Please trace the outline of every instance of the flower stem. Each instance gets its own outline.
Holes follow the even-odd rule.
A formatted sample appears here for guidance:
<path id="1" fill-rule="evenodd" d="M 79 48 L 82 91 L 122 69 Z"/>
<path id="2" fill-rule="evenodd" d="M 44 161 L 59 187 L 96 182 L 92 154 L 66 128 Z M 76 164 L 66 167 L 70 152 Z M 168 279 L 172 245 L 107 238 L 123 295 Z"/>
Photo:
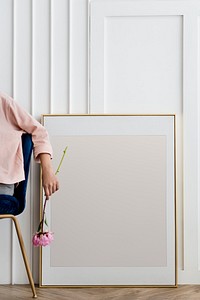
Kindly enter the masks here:
<path id="1" fill-rule="evenodd" d="M 63 152 L 63 154 L 57 169 L 55 175 L 57 175 L 60 170 L 60 168 L 61 166 L 65 155 L 68 147 L 66 147 Z"/>
<path id="2" fill-rule="evenodd" d="M 42 223 L 42 232 L 44 232 L 44 219 L 46 206 L 47 200 L 47 198 L 45 198 L 45 201 L 43 209 Z"/>
<path id="3" fill-rule="evenodd" d="M 40 230 L 42 230 L 42 234 L 44 231 L 44 223 L 45 213 L 47 201 L 47 198 L 45 198 L 44 206 L 43 208 L 43 212 L 42 219 L 39 226 Z M 66 153 L 68 146 L 66 147 L 65 148 L 63 152 L 63 154 L 57 169 L 55 173 L 56 176 L 60 170 L 60 168 L 62 164 L 64 157 L 66 154 Z"/>

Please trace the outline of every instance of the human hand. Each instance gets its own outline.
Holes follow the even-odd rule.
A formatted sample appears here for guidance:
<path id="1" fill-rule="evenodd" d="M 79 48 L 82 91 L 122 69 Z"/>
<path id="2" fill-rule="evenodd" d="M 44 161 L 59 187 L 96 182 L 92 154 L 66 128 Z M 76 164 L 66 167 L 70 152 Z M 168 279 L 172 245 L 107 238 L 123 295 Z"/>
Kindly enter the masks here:
<path id="1" fill-rule="evenodd" d="M 47 200 L 49 199 L 51 195 L 59 189 L 59 183 L 56 176 L 55 175 L 52 170 L 43 169 L 42 174 L 42 185 L 44 190 L 45 196 Z"/>
<path id="2" fill-rule="evenodd" d="M 53 171 L 53 169 L 51 163 L 50 155 L 46 153 L 42 153 L 39 158 L 40 158 L 42 170 L 42 184 L 47 201 L 51 195 L 59 189 L 59 183 L 57 178 Z"/>

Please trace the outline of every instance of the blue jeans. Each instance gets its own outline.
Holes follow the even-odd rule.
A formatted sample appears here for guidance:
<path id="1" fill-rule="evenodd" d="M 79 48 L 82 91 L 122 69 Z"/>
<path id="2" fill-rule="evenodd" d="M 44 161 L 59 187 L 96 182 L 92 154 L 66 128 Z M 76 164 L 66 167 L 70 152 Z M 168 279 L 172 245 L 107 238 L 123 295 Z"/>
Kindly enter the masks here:
<path id="1" fill-rule="evenodd" d="M 11 196 L 14 194 L 14 184 L 6 184 L 0 183 L 0 194 L 12 195 Z"/>

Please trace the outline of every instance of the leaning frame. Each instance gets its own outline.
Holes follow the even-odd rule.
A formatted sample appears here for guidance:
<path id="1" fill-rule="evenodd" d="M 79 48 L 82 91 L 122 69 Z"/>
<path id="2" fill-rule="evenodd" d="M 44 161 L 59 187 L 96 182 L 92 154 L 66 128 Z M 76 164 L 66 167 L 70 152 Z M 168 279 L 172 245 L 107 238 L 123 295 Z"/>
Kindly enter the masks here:
<path id="1" fill-rule="evenodd" d="M 44 269 L 42 266 L 44 259 L 44 250 L 46 249 L 41 249 L 40 256 L 40 286 L 45 287 L 51 286 L 51 287 L 55 286 L 78 287 L 87 287 L 104 286 L 108 287 L 119 286 L 123 287 L 132 286 L 160 286 L 158 287 L 164 286 L 168 286 L 177 287 L 177 250 L 176 217 L 176 151 L 175 147 L 176 143 L 175 128 L 175 115 L 43 115 L 43 123 L 47 128 L 50 134 L 50 138 L 52 138 L 51 125 L 49 128 L 45 121 L 50 118 L 54 118 L 54 122 L 56 121 L 57 126 L 62 126 L 57 123 L 58 119 L 65 118 L 71 119 L 71 120 L 79 117 L 84 119 L 85 118 L 91 118 L 100 117 L 107 118 L 112 117 L 110 118 L 116 117 L 120 118 L 135 117 L 149 117 L 153 118 L 162 117 L 171 117 L 173 120 L 173 134 L 171 137 L 173 140 L 173 168 L 174 176 L 173 174 L 174 187 L 173 191 L 174 197 L 173 203 L 174 207 L 173 216 L 174 214 L 174 275 L 174 284 L 151 284 L 153 283 L 147 284 L 137 284 L 132 283 L 126 284 L 93 284 L 95 283 L 89 284 L 66 284 L 60 283 L 62 284 L 52 282 L 46 284 L 43 279 Z M 41 192 L 41 194 L 41 200 L 43 197 Z M 41 209 L 42 207 L 42 200 L 41 202 Z M 50 209 L 52 214 L 51 207 Z M 62 133 L 63 136 L 63 130 Z M 54 199 L 51 200 L 54 201 Z M 50 252 L 50 247 L 49 250 Z"/>

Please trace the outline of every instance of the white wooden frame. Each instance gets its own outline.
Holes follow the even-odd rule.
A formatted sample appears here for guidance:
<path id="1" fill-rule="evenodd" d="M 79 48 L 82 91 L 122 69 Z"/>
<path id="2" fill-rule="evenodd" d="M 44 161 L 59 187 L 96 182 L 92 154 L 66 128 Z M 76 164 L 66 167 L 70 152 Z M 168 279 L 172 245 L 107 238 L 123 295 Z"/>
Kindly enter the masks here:
<path id="1" fill-rule="evenodd" d="M 200 112 L 199 107 L 199 98 L 200 82 L 199 78 L 200 70 L 200 49 L 199 45 L 200 33 L 200 2 L 195 0 L 180 0 L 164 1 L 151 0 L 138 1 L 108 0 L 104 1 L 90 0 L 90 24 L 89 28 L 90 44 L 89 67 L 90 72 L 89 107 L 89 113 L 128 113 L 149 114 L 172 113 L 176 114 L 177 142 L 177 192 L 178 214 L 178 264 L 179 268 L 178 273 L 179 283 L 182 284 L 188 283 L 199 284 L 200 258 L 200 230 L 199 179 L 200 170 L 199 157 L 199 134 L 200 130 L 199 121 Z M 142 17 L 146 18 L 150 17 L 161 18 L 182 19 L 181 30 L 178 35 L 180 66 L 176 66 L 175 71 L 180 70 L 182 82 L 176 85 L 181 94 L 181 97 L 175 97 L 174 101 L 171 97 L 166 97 L 166 103 L 162 97 L 156 99 L 150 91 L 147 101 L 140 101 L 137 96 L 136 104 L 132 101 L 129 107 L 122 100 L 121 105 L 110 105 L 111 100 L 105 97 L 107 93 L 105 84 L 107 75 L 106 71 L 105 54 L 105 49 L 103 45 L 105 41 L 105 35 L 104 26 L 106 19 L 114 19 L 126 17 L 131 17 L 134 19 Z M 147 42 L 146 49 L 149 49 Z M 144 82 L 148 84 L 148 79 Z M 170 78 L 170 72 L 167 77 Z M 155 74 L 153 70 L 151 74 Z M 151 101 L 148 100 L 150 96 Z"/>
<path id="2" fill-rule="evenodd" d="M 55 169 L 64 147 L 68 143 L 68 156 L 62 167 L 59 176 L 62 186 L 59 192 L 54 195 L 48 205 L 47 217 L 51 228 L 55 233 L 55 240 L 50 247 L 42 248 L 40 258 L 40 286 L 119 286 L 140 285 L 177 286 L 176 265 L 175 172 L 175 115 L 56 115 L 43 115 L 43 122 L 49 133 L 54 150 L 54 161 Z M 137 180 L 139 171 L 142 179 L 137 181 L 138 185 L 144 182 L 145 186 L 141 185 L 139 190 L 136 186 L 131 190 L 130 173 Z M 137 189 L 140 196 L 146 189 L 148 196 L 138 200 L 129 194 Z M 99 190 L 95 190 L 100 182 L 107 174 L 111 174 Z M 156 163 L 154 167 L 146 167 L 151 160 Z M 87 166 L 81 176 L 81 164 Z M 107 199 L 101 195 L 102 190 L 108 195 Z M 130 252 L 123 246 L 130 244 Z M 123 168 L 128 157 L 127 168 Z M 92 165 L 91 161 L 96 162 L 96 168 Z M 118 197 L 121 191 L 124 196 L 122 198 Z M 159 188 L 161 186 L 161 193 L 158 198 Z M 146 242 L 150 236 L 152 242 Z M 99 177 L 101 171 L 105 176 Z M 118 164 L 120 156 L 123 160 Z M 129 166 L 135 162 L 134 168 Z M 121 155 L 127 149 L 125 156 Z M 140 157 L 142 150 L 145 154 Z M 158 151 L 157 145 L 162 147 Z M 103 140 L 104 146 L 100 148 Z M 161 160 L 156 158 L 161 155 Z M 148 178 L 145 174 L 151 174 Z M 143 239 L 140 245 L 141 235 Z M 136 154 L 132 156 L 134 150 Z M 113 164 L 108 163 L 113 160 Z M 150 168 L 150 173 L 146 172 Z M 143 222 L 139 221 L 143 217 Z M 117 245 L 112 249 L 112 245 Z M 114 179 L 109 181 L 110 177 Z M 147 187 L 150 181 L 151 185 Z M 162 176 L 163 180 L 159 181 Z M 114 144 L 114 152 L 112 148 Z"/>

